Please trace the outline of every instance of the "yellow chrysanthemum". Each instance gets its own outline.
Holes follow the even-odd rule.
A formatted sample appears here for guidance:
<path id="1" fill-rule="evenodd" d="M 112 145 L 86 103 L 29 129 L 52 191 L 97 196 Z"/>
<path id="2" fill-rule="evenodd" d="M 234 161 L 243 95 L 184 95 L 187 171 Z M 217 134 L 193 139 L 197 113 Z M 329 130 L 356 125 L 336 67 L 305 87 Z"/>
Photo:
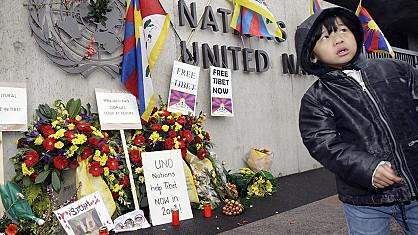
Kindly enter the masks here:
<path id="1" fill-rule="evenodd" d="M 78 115 L 75 117 L 75 120 L 80 121 L 82 120 L 82 117 Z"/>
<path id="2" fill-rule="evenodd" d="M 139 167 L 135 168 L 135 173 L 137 174 L 141 174 L 143 172 L 143 168 L 142 167 Z"/>
<path id="3" fill-rule="evenodd" d="M 53 138 L 58 139 L 64 136 L 64 135 L 66 131 L 67 130 L 61 129 L 59 129 L 53 136 Z"/>
<path id="4" fill-rule="evenodd" d="M 51 124 L 54 128 L 61 123 L 57 120 L 54 120 Z"/>
<path id="5" fill-rule="evenodd" d="M 60 149 L 64 147 L 64 143 L 60 141 L 59 141 L 55 143 L 54 146 L 56 149 Z"/>
<path id="6" fill-rule="evenodd" d="M 67 124 L 69 125 L 67 126 L 68 130 L 74 130 L 75 129 L 75 125 L 73 123 L 69 123 L 71 124 Z"/>
<path id="7" fill-rule="evenodd" d="M 163 125 L 162 128 L 163 131 L 166 132 L 169 130 L 169 126 L 167 125 Z"/>
<path id="8" fill-rule="evenodd" d="M 87 137 L 83 134 L 76 134 L 74 139 L 72 141 L 73 144 L 77 145 L 85 143 L 87 141 Z"/>
<path id="9" fill-rule="evenodd" d="M 109 146 L 109 150 L 111 154 L 111 155 L 116 156 L 117 154 L 113 147 Z"/>
<path id="10" fill-rule="evenodd" d="M 104 136 L 99 130 L 95 130 L 91 133 L 94 135 L 101 138 L 104 138 Z M 95 128 L 93 127 L 91 126 L 91 128 Z"/>
<path id="11" fill-rule="evenodd" d="M 108 178 L 110 181 L 114 181 L 116 179 L 114 175 L 112 174 L 110 174 Z"/>
<path id="12" fill-rule="evenodd" d="M 176 130 L 174 131 L 178 131 L 182 129 L 182 125 L 180 125 L 180 124 L 176 122 L 175 125 L 174 129 Z"/>
<path id="13" fill-rule="evenodd" d="M 143 177 L 142 175 L 138 177 L 138 180 L 141 184 L 144 183 L 145 180 L 144 175 Z"/>
<path id="14" fill-rule="evenodd" d="M 34 142 L 35 145 L 41 145 L 43 143 L 44 139 L 41 135 L 38 135 Z"/>
<path id="15" fill-rule="evenodd" d="M 29 176 L 33 174 L 34 173 L 34 169 L 32 168 L 28 168 L 25 163 L 22 163 L 22 171 L 23 175 L 25 175 Z"/>
<path id="16" fill-rule="evenodd" d="M 155 143 L 155 142 L 160 141 L 162 140 L 162 136 L 161 138 L 159 134 L 157 133 L 159 132 L 154 131 L 150 136 L 149 138 Z"/>
<path id="17" fill-rule="evenodd" d="M 123 186 L 118 184 L 116 184 L 112 187 L 112 191 L 115 192 L 119 192 L 121 190 Z"/>
<path id="18" fill-rule="evenodd" d="M 103 168 L 104 172 L 103 171 L 104 176 L 108 176 L 109 174 L 109 168 L 107 167 L 105 167 Z"/>
<path id="19" fill-rule="evenodd" d="M 100 160 L 100 164 L 101 166 L 105 166 L 108 159 L 108 156 L 105 154 L 103 154 Z"/>

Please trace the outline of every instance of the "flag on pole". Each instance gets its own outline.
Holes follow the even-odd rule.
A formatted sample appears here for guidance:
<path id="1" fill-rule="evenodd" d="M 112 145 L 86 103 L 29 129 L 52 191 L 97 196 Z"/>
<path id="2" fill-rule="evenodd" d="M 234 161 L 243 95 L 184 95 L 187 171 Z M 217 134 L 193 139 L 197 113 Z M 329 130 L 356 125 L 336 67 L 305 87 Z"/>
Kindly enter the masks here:
<path id="1" fill-rule="evenodd" d="M 310 0 L 310 11 L 311 15 L 313 15 L 321 10 L 321 7 L 318 0 Z"/>
<path id="2" fill-rule="evenodd" d="M 168 15 L 161 6 L 158 0 L 126 0 L 126 10 L 125 29 L 122 68 L 122 72 L 121 79 L 128 91 L 138 97 L 139 103 L 139 110 L 142 118 L 147 121 L 156 103 L 156 101 L 153 90 L 151 75 L 155 64 L 166 37 L 170 23 L 170 20 Z"/>
<path id="3" fill-rule="evenodd" d="M 278 38 L 284 41 L 282 31 L 278 25 L 277 21 L 273 15 L 264 4 L 262 0 L 234 0 L 234 10 L 230 26 L 244 35 L 248 35 L 262 37 Z"/>
<path id="4" fill-rule="evenodd" d="M 394 58 L 394 52 L 384 35 L 370 15 L 366 9 L 362 5 L 362 1 L 360 0 L 358 7 L 356 11 L 356 15 L 358 16 L 362 25 L 364 36 L 364 45 L 367 52 L 377 52 L 390 54 Z"/>

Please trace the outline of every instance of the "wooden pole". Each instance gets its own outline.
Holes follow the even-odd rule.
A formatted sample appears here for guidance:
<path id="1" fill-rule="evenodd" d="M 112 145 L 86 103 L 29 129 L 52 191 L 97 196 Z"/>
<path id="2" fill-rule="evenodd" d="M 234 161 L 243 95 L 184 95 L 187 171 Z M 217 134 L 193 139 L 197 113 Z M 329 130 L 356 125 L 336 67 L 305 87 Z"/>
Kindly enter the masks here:
<path id="1" fill-rule="evenodd" d="M 129 172 L 129 176 L 132 194 L 134 202 L 135 207 L 136 211 L 140 209 L 138 201 L 138 199 L 136 191 L 135 182 L 133 177 L 132 170 L 131 166 L 130 159 L 126 143 L 126 140 L 124 130 L 120 130 L 121 139 L 123 147 L 125 158 L 126 164 L 128 168 Z"/>

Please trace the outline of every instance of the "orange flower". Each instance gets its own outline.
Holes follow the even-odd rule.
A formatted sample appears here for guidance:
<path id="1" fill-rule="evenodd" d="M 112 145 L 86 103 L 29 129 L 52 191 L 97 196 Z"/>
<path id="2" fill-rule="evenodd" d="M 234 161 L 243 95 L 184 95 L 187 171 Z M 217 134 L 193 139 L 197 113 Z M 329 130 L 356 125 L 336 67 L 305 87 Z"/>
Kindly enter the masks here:
<path id="1" fill-rule="evenodd" d="M 17 232 L 18 228 L 15 224 L 11 223 L 13 224 L 9 224 L 7 228 L 5 229 L 5 233 L 8 235 L 15 235 Z"/>

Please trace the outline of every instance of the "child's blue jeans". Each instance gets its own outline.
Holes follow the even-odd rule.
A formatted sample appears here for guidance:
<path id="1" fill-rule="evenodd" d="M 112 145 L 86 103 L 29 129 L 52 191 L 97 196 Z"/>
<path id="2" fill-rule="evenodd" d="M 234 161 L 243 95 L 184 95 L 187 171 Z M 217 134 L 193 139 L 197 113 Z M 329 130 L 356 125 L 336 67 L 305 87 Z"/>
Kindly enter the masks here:
<path id="1" fill-rule="evenodd" d="M 345 203 L 343 203 L 344 212 L 348 227 L 349 233 L 351 235 L 390 235 L 390 223 L 391 217 L 394 217 L 403 229 L 406 235 L 418 235 L 418 204 L 417 200 L 413 200 L 410 204 L 405 204 L 405 210 L 409 232 L 405 228 L 405 224 L 402 217 L 401 209 L 399 205 L 383 206 L 357 206 Z"/>

